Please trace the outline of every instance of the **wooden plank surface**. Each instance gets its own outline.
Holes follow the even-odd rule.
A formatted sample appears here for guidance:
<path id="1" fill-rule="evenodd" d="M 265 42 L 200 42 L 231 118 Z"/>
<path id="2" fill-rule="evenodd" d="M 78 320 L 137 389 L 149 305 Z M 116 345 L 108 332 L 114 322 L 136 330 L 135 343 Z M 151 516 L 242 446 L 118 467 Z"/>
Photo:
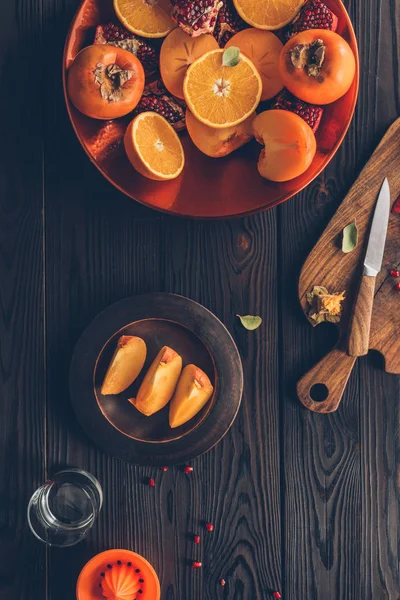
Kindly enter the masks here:
<path id="1" fill-rule="evenodd" d="M 0 19 L 2 24 L 0 73 L 3 84 L 0 91 L 1 122 L 0 127 L 1 150 L 0 171 L 0 450 L 0 600 L 18 600 L 22 598 L 42 600 L 46 592 L 46 549 L 30 535 L 26 517 L 26 508 L 31 494 L 43 479 L 46 459 L 44 451 L 45 413 L 43 306 L 43 294 L 42 157 L 43 153 L 42 118 L 42 92 L 36 83 L 42 78 L 41 21 L 41 0 L 28 2 L 8 2 L 0 4 Z"/>
<path id="2" fill-rule="evenodd" d="M 0 337 L 2 418 L 0 422 L 0 600 L 72 600 L 79 569 L 92 554 L 110 547 L 128 547 L 146 555 L 161 576 L 162 600 L 268 600 L 275 588 L 288 600 L 397 600 L 400 595 L 399 564 L 399 379 L 383 373 L 378 359 L 372 355 L 358 361 L 337 415 L 313 415 L 302 408 L 295 396 L 295 381 L 334 345 L 335 333 L 328 327 L 310 328 L 297 302 L 297 279 L 301 266 L 380 137 L 399 112 L 399 64 L 400 8 L 396 0 L 347 1 L 360 43 L 362 70 L 360 101 L 350 132 L 332 164 L 308 189 L 279 208 L 251 218 L 229 222 L 191 222 L 162 216 L 137 205 L 114 190 L 87 160 L 74 135 L 63 104 L 60 71 L 63 41 L 78 0 L 6 0 L 0 7 L 4 33 L 2 75 L 13 87 L 18 102 L 2 87 L 1 98 L 6 151 L 0 171 L 2 185 L 0 235 Z M 170 291 L 187 295 L 213 310 L 232 332 L 243 357 L 246 389 L 241 411 L 230 433 L 214 450 L 193 462 L 194 473 L 188 477 L 178 467 L 163 473 L 127 465 L 103 453 L 90 442 L 76 422 L 69 402 L 67 380 L 72 350 L 82 330 L 99 311 L 122 297 L 153 291 Z M 24 516 L 29 495 L 46 475 L 65 465 L 87 468 L 98 477 L 105 491 L 104 509 L 87 541 L 73 548 L 48 551 L 29 534 Z M 263 326 L 252 334 L 239 327 L 235 313 L 261 314 Z M 32 56 L 41 57 L 39 70 L 29 70 L 23 82 L 16 69 Z M 194 558 L 201 558 L 204 568 L 195 574 L 188 564 Z M 29 82 L 29 116 L 21 101 Z M 199 548 L 192 543 L 191 535 L 198 532 L 204 541 Z M 215 523 L 212 535 L 203 530 L 204 519 Z M 144 484 L 149 474 L 157 478 L 154 490 Z M 224 589 L 218 583 L 222 576 L 228 582 Z"/>

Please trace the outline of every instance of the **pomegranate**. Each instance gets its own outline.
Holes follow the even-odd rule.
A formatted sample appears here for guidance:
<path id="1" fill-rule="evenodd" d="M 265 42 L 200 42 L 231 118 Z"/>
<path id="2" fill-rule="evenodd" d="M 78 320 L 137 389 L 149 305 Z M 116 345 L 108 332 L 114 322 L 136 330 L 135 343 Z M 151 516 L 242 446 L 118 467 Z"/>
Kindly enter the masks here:
<path id="1" fill-rule="evenodd" d="M 302 9 L 296 19 L 288 27 L 285 33 L 287 39 L 288 39 L 301 32 L 311 29 L 323 29 L 330 30 L 335 32 L 337 30 L 338 20 L 337 16 L 320 0 L 309 0 Z"/>
<path id="2" fill-rule="evenodd" d="M 400 196 L 399 196 L 396 201 L 392 209 L 392 213 L 396 214 L 400 214 Z"/>
<path id="3" fill-rule="evenodd" d="M 233 0 L 223 0 L 223 5 L 218 14 L 217 20 L 214 32 L 214 36 L 217 40 L 221 48 L 225 46 L 225 45 L 234 34 L 248 27 L 248 26 L 238 14 L 233 4 Z"/>
<path id="4" fill-rule="evenodd" d="M 145 111 L 153 111 L 164 117 L 172 126 L 176 131 L 180 131 L 186 128 L 185 113 L 185 103 L 171 95 L 166 89 L 161 80 L 148 84 L 145 88 L 142 97 L 137 106 L 134 112 L 134 116 Z"/>
<path id="5" fill-rule="evenodd" d="M 206 33 L 213 33 L 216 25 L 218 14 L 223 4 L 222 0 L 201 0 L 197 1 L 191 0 L 171 0 L 172 8 L 171 16 L 176 22 L 186 33 L 192 37 L 196 37 Z"/>
<path id="6" fill-rule="evenodd" d="M 139 59 L 143 66 L 146 76 L 154 74 L 158 68 L 158 51 L 145 40 L 137 36 L 120 25 L 111 22 L 104 25 L 99 25 L 96 29 L 94 44 L 105 44 L 121 48 L 127 50 L 133 54 Z"/>
<path id="7" fill-rule="evenodd" d="M 285 88 L 277 97 L 275 101 L 274 108 L 293 112 L 299 116 L 310 126 L 314 133 L 317 131 L 321 121 L 323 113 L 323 109 L 319 106 L 307 103 L 297 98 L 288 91 Z"/>

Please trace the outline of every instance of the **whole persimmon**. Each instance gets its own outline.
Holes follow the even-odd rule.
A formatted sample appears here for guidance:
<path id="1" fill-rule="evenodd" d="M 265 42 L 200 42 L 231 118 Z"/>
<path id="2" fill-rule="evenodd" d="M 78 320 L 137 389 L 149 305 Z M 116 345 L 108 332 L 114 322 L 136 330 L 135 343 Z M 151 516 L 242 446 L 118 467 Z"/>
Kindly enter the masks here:
<path id="1" fill-rule="evenodd" d="M 138 58 L 128 51 L 121 48 L 105 45 L 93 45 L 85 48 L 79 52 L 69 70 L 67 86 L 69 97 L 76 108 L 87 116 L 98 119 L 113 119 L 126 115 L 136 107 L 143 93 L 145 80 L 144 70 Z"/>
<path id="2" fill-rule="evenodd" d="M 309 125 L 297 114 L 284 110 L 266 110 L 256 116 L 253 122 L 253 132 L 258 142 L 264 145 L 258 160 L 258 170 L 261 176 L 276 182 L 283 182 L 291 180 L 305 172 L 312 163 L 317 149 L 315 136 Z"/>
<path id="3" fill-rule="evenodd" d="M 341 98 L 350 88 L 355 77 L 356 65 L 354 54 L 348 43 L 338 34 L 328 30 L 311 29 L 300 33 L 289 40 L 282 50 L 280 58 L 280 73 L 283 84 L 295 96 L 306 102 L 319 105 L 329 104 Z"/>

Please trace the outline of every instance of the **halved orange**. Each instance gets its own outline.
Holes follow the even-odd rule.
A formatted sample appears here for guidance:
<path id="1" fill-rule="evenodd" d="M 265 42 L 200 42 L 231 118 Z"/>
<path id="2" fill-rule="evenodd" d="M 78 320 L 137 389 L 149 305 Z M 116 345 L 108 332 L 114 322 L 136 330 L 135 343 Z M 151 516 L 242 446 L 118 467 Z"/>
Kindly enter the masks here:
<path id="1" fill-rule="evenodd" d="M 177 26 L 170 16 L 170 0 L 114 0 L 114 9 L 118 18 L 125 27 L 127 29 L 138 35 L 150 38 L 157 38 L 164 37 Z"/>
<path id="2" fill-rule="evenodd" d="M 145 112 L 136 116 L 127 128 L 124 138 L 124 146 L 129 159 L 133 166 L 141 175 L 154 180 L 168 180 L 176 178 L 182 171 L 184 166 L 184 153 L 182 145 L 178 136 L 172 127 L 165 118 L 154 112 Z"/>
<path id="3" fill-rule="evenodd" d="M 253 63 L 241 53 L 239 62 L 234 66 L 222 66 L 224 49 L 209 51 L 194 62 L 187 71 L 183 86 L 185 100 L 190 110 L 198 120 L 212 127 L 219 128 L 231 127 L 242 122 L 254 112 L 261 98 L 262 82 L 259 74 Z"/>
<path id="4" fill-rule="evenodd" d="M 304 0 L 233 0 L 235 7 L 242 19 L 254 27 L 267 30 L 276 30 L 281 28 L 290 23 L 296 16 L 305 2 Z"/>

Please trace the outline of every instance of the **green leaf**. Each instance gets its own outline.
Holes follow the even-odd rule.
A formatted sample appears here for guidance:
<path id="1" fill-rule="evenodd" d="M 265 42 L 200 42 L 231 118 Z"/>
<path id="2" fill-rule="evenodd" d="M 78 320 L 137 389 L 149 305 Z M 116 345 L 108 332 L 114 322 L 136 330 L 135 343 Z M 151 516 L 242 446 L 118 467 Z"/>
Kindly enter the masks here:
<path id="1" fill-rule="evenodd" d="M 222 65 L 223 66 L 233 67 L 237 65 L 240 61 L 240 50 L 238 47 L 232 46 L 225 50 L 223 54 Z"/>
<path id="2" fill-rule="evenodd" d="M 358 241 L 358 229 L 355 222 L 352 222 L 343 229 L 342 251 L 347 254 L 353 251 L 357 247 Z"/>
<path id="3" fill-rule="evenodd" d="M 245 316 L 237 315 L 239 318 L 243 327 L 250 331 L 252 331 L 256 329 L 261 325 L 262 321 L 261 317 L 257 316 L 247 315 Z"/>

